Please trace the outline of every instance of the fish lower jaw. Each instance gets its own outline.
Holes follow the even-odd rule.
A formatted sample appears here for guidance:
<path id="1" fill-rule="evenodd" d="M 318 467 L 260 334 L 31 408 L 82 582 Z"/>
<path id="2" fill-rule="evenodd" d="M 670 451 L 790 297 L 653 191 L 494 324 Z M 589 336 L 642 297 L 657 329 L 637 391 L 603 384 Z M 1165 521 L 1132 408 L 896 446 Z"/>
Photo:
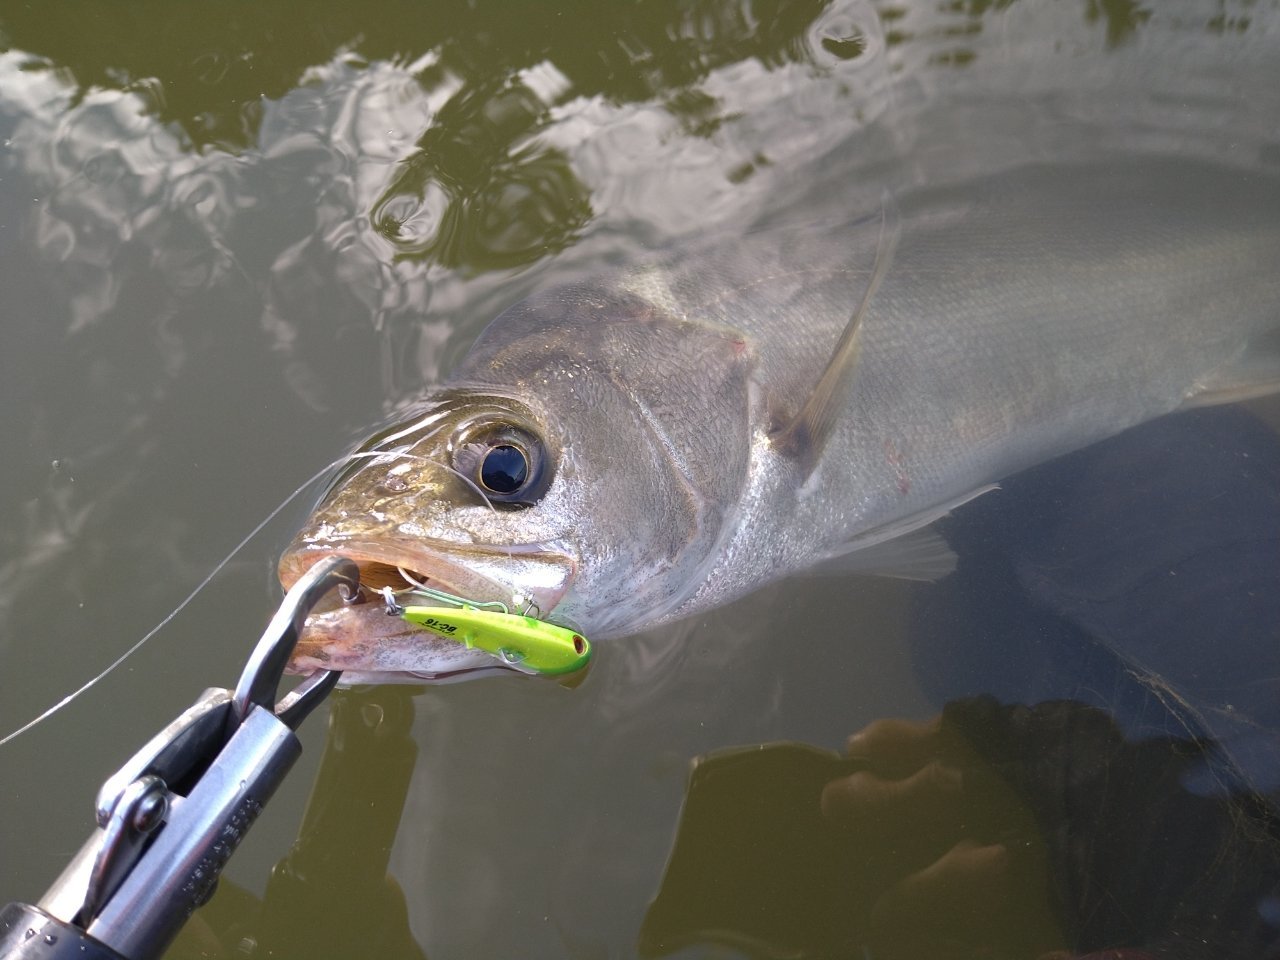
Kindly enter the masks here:
<path id="1" fill-rule="evenodd" d="M 337 686 L 343 688 L 370 685 L 427 685 L 436 686 L 446 684 L 459 683 L 487 677 L 511 677 L 517 674 L 508 667 L 489 666 L 456 671 L 447 671 L 438 673 L 405 671 L 344 671 L 338 681 Z"/>
<path id="2" fill-rule="evenodd" d="M 288 673 L 307 675 L 319 670 L 342 672 L 340 684 L 346 686 L 367 683 L 446 683 L 479 677 L 522 672 L 518 667 L 467 643 L 442 636 L 408 622 L 378 602 L 348 604 L 333 610 L 311 613 L 304 622 L 287 668 Z"/>

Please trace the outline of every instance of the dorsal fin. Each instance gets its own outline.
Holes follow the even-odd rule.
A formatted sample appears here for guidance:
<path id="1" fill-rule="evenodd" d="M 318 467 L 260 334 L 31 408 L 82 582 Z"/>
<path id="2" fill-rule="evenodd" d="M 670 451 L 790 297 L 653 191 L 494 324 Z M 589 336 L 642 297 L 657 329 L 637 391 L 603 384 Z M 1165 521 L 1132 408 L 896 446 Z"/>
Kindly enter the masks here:
<path id="1" fill-rule="evenodd" d="M 859 353 L 861 325 L 871 302 L 892 261 L 900 235 L 900 222 L 896 205 L 887 190 L 882 193 L 882 216 L 875 263 L 861 300 L 838 340 L 830 360 L 805 403 L 791 421 L 774 433 L 773 442 L 778 450 L 802 463 L 806 473 L 811 472 L 837 420 Z"/>

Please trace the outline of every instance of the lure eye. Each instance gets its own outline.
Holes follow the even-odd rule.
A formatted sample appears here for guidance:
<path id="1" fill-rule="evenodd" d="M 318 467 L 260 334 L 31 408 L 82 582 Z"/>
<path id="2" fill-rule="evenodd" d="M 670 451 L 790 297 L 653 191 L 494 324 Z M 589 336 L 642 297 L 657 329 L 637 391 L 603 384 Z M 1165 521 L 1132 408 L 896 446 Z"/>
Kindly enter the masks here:
<path id="1" fill-rule="evenodd" d="M 490 448 L 481 461 L 479 471 L 479 483 L 488 491 L 503 495 L 511 495 L 517 493 L 526 482 L 529 474 L 529 463 L 526 454 L 517 446 L 507 443 L 500 443 Z"/>
<path id="2" fill-rule="evenodd" d="M 476 486 L 491 503 L 528 507 L 539 500 L 549 484 L 550 473 L 542 441 L 530 431 L 509 423 L 495 423 L 469 424 L 455 442 L 453 453 L 453 467 Z"/>

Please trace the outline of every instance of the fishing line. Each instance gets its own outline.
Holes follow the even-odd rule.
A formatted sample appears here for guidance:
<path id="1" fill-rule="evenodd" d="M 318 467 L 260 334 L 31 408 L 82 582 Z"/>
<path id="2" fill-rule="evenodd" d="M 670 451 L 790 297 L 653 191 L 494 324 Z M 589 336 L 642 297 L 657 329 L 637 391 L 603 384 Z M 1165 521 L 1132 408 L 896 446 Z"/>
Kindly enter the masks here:
<path id="1" fill-rule="evenodd" d="M 304 491 L 328 472 L 353 460 L 382 458 L 391 459 L 403 458 L 422 461 L 444 469 L 458 477 L 478 495 L 490 510 L 496 512 L 494 505 L 475 483 L 451 466 L 417 454 L 401 451 L 357 451 L 334 460 L 319 469 L 291 493 L 248 533 L 174 609 L 136 642 L 95 676 L 27 722 L 0 739 L 1 747 L 38 725 L 78 698 L 118 668 L 168 624 L 200 594 L 239 552 Z"/>
<path id="2" fill-rule="evenodd" d="M 78 698 L 111 673 L 135 653 L 191 603 L 245 546 L 286 507 L 304 491 L 329 471 L 358 456 L 358 454 L 339 458 L 322 467 L 290 494 L 253 528 L 174 609 L 141 638 L 98 674 L 29 721 L 0 739 L 1 747 L 33 728 Z"/>

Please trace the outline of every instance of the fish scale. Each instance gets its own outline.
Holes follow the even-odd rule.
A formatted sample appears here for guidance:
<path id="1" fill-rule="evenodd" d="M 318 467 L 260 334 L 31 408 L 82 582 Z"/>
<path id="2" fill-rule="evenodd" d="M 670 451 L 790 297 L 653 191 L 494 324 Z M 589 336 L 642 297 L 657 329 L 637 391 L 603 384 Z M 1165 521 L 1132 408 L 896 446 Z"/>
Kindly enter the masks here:
<path id="1" fill-rule="evenodd" d="M 721 605 L 783 576 L 836 560 L 855 570 L 928 578 L 949 570 L 945 548 L 920 528 L 1009 475 L 1184 406 L 1237 399 L 1280 384 L 1280 361 L 1260 346 L 1280 323 L 1280 180 L 1195 161 L 1118 156 L 1088 164 L 1037 164 L 941 187 L 909 191 L 839 220 L 837 195 L 817 184 L 822 220 L 715 238 L 634 269 L 538 294 L 494 319 L 443 388 L 440 425 L 404 447 L 424 479 L 398 496 L 397 516 L 429 515 L 445 534 L 415 540 L 408 525 L 382 525 L 360 507 L 373 502 L 374 467 L 357 469 L 316 513 L 281 563 L 286 582 L 318 556 L 345 551 L 381 558 L 389 549 L 405 569 L 468 580 L 468 595 L 484 601 L 519 592 L 571 619 L 595 640 L 621 635 Z M 553 474 L 531 503 L 496 509 L 438 467 L 453 455 L 449 440 L 481 414 L 531 431 Z M 343 504 L 343 536 L 319 536 L 336 502 Z M 820 397 L 816 435 L 790 430 Z M 847 362 L 833 350 L 849 324 L 856 333 Z M 859 306 L 874 274 L 883 279 L 862 313 Z"/>

